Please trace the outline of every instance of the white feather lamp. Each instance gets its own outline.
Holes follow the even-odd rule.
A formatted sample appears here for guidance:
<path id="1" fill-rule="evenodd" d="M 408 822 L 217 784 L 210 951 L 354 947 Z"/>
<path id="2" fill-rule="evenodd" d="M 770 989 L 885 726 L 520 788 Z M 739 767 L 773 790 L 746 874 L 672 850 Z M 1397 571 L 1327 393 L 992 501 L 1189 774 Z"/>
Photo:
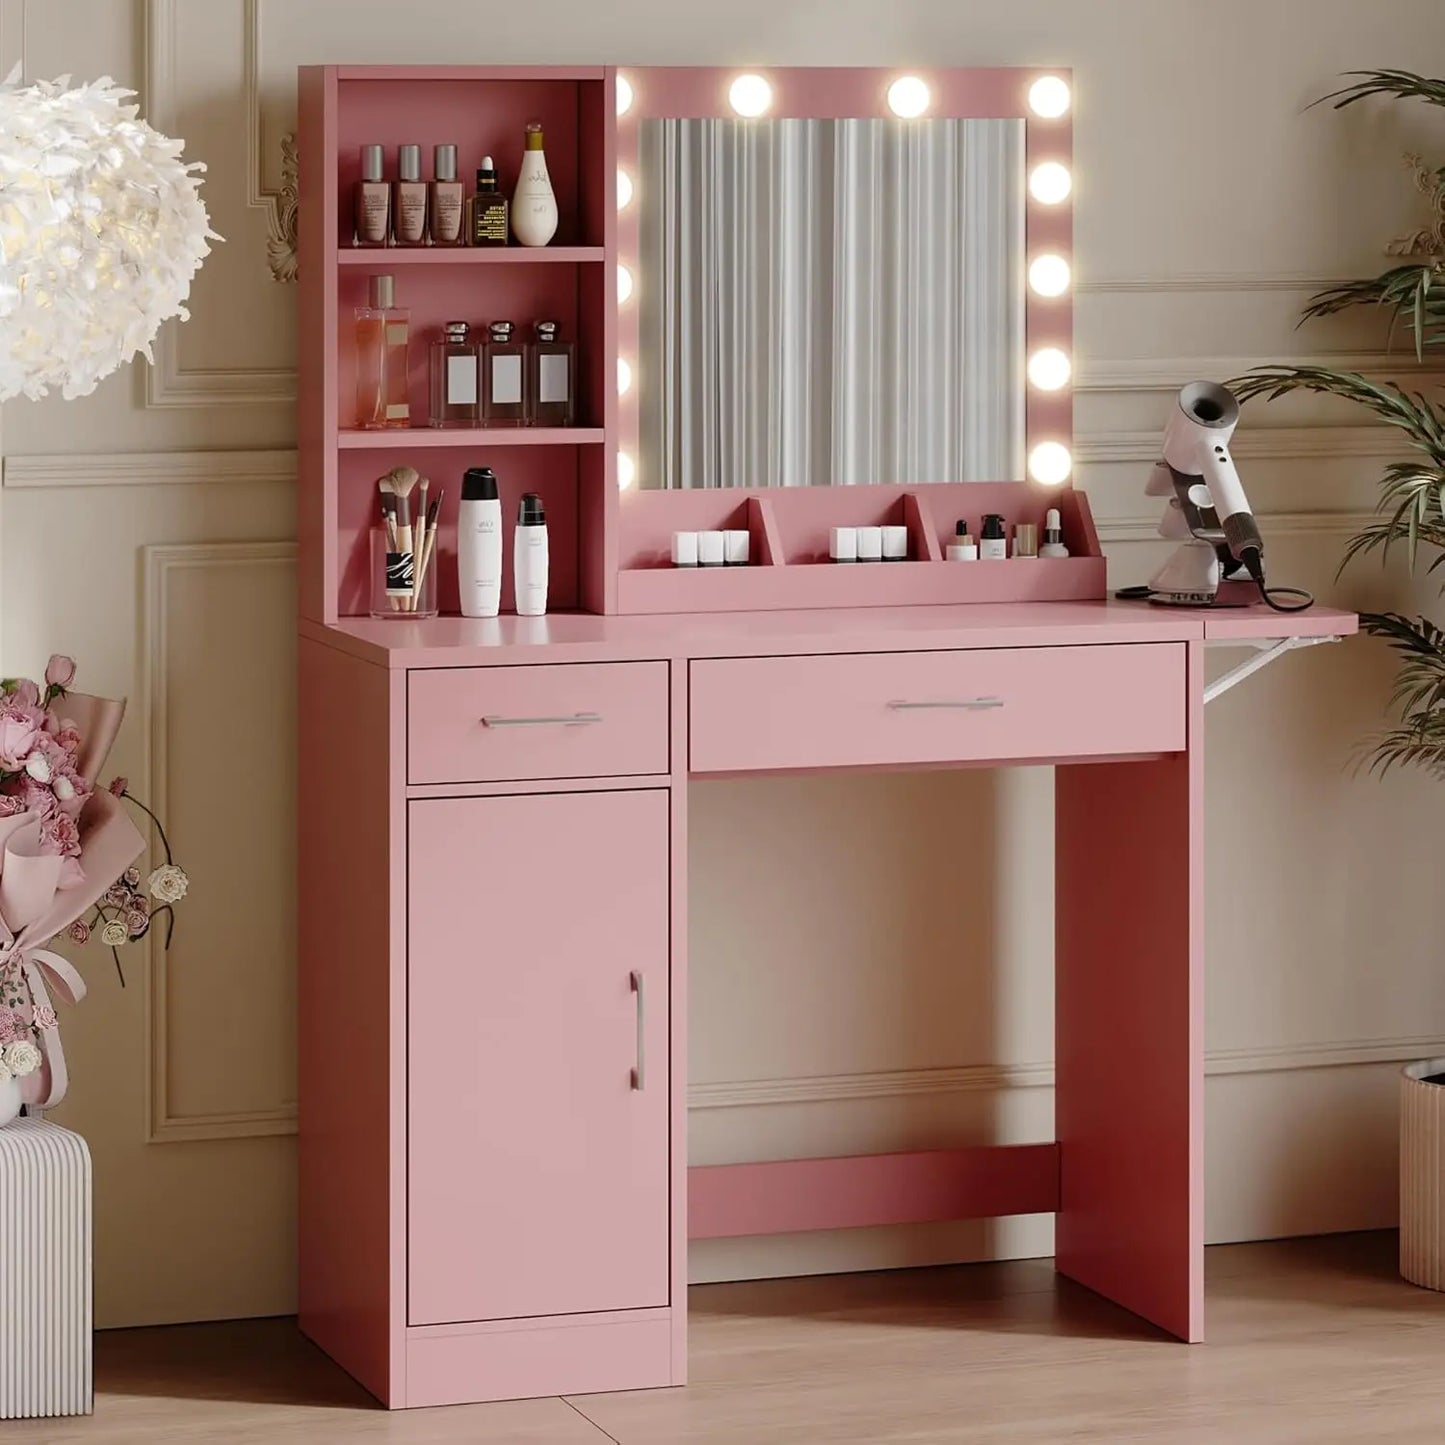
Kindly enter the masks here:
<path id="1" fill-rule="evenodd" d="M 182 161 L 183 143 L 163 136 L 138 117 L 131 93 L 107 78 L 71 87 L 69 78 L 21 85 L 17 68 L 0 88 L 0 401 L 20 395 L 38 399 L 57 387 L 66 398 L 81 397 L 139 352 L 151 360 L 151 344 L 165 320 L 189 316 L 185 306 L 192 281 L 215 236 L 199 194 L 201 164 Z"/>

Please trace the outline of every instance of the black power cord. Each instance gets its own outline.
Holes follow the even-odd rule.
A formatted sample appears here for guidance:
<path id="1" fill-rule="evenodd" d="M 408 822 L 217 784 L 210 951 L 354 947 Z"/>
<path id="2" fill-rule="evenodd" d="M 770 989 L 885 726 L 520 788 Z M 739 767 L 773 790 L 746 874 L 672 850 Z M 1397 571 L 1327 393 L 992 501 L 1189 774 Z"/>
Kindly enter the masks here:
<path id="1" fill-rule="evenodd" d="M 1241 564 L 1255 584 L 1265 605 L 1277 612 L 1287 614 L 1301 612 L 1314 604 L 1314 596 L 1305 589 L 1290 586 L 1272 587 L 1267 584 L 1261 553 L 1256 547 L 1245 547 L 1241 563 L 1234 563 L 1232 558 L 1222 557 L 1228 571 L 1231 565 L 1236 572 Z M 1155 600 L 1148 585 L 1117 589 L 1114 595 L 1117 600 Z M 1184 605 L 1199 605 L 1220 609 L 1242 606 L 1238 603 L 1221 603 L 1216 600 L 1208 603 Z"/>

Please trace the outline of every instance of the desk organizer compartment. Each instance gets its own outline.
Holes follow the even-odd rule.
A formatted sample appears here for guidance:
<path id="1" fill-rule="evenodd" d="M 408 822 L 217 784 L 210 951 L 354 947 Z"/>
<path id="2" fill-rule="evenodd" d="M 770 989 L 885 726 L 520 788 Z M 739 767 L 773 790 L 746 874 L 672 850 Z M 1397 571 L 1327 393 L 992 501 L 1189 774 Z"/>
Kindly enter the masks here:
<path id="1" fill-rule="evenodd" d="M 916 486 L 829 487 L 761 490 L 639 491 L 622 495 L 619 508 L 621 541 L 617 607 L 621 613 L 648 613 L 1100 599 L 1106 595 L 1106 568 L 1085 495 L 1071 488 L 1047 489 L 1022 482 Z M 975 535 L 986 512 L 1002 514 L 1010 539 L 1016 522 L 1034 522 L 1041 537 L 1048 508 L 1057 507 L 1070 557 L 949 563 L 944 557 L 958 517 L 966 517 Z M 753 567 L 679 570 L 669 563 L 673 530 L 747 525 L 753 534 Z M 833 563 L 828 554 L 832 526 L 906 525 L 909 537 L 908 561 Z"/>

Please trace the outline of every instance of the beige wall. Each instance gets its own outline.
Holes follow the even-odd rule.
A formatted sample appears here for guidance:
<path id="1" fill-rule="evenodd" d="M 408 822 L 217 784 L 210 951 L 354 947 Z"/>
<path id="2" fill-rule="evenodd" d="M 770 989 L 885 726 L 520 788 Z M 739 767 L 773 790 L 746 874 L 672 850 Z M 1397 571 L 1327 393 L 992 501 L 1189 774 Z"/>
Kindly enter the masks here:
<path id="1" fill-rule="evenodd" d="M 394 7 L 315 0 L 0 0 L 0 51 L 35 75 L 111 73 L 144 90 L 148 114 L 211 165 L 206 197 L 226 241 L 198 279 L 191 323 L 164 336 L 155 371 L 121 374 L 83 403 L 12 404 L 3 410 L 3 646 L 7 671 L 38 666 L 52 647 L 78 653 L 88 686 L 131 693 L 134 708 L 116 762 L 162 802 L 196 884 L 169 961 L 131 959 L 131 987 L 121 995 L 99 950 L 84 958 L 93 997 L 66 1022 L 77 1084 L 63 1118 L 89 1136 L 98 1160 L 101 1319 L 109 1323 L 286 1310 L 292 1302 L 292 1064 L 289 858 L 293 295 L 265 269 L 268 209 L 299 62 L 454 59 L 709 63 L 1072 64 L 1078 81 L 1078 453 L 1118 583 L 1140 580 L 1160 553 L 1141 488 L 1170 389 L 1195 376 L 1225 377 L 1263 360 L 1329 355 L 1380 368 L 1381 331 L 1354 319 L 1294 331 L 1299 304 L 1323 280 L 1380 268 L 1382 242 L 1418 219 L 1399 152 L 1445 139 L 1426 113 L 1301 111 L 1342 69 L 1370 63 L 1445 69 L 1437 0 L 1133 0 L 680 5 L 673 0 L 535 0 L 524 7 L 421 0 Z M 1050 1123 L 1050 777 L 1030 771 L 700 785 L 694 801 L 693 1157 L 700 1162 L 965 1140 L 1047 1138 Z M 1445 1041 L 1445 976 L 1434 939 L 1445 798 L 1421 778 L 1372 781 L 1349 773 L 1350 746 L 1380 718 L 1389 669 L 1368 644 L 1292 657 L 1209 709 L 1209 1232 L 1215 1240 L 1383 1224 L 1393 1219 L 1393 1071 Z M 1371 570 L 1332 585 L 1343 537 L 1366 508 L 1390 439 L 1347 411 L 1303 403 L 1252 411 L 1236 450 L 1267 530 L 1275 573 L 1348 603 L 1408 603 L 1400 580 Z M 698 1277 L 1048 1249 L 1041 1222 L 718 1245 L 695 1252 Z M 72 585 L 51 583 L 57 553 L 79 569 Z"/>

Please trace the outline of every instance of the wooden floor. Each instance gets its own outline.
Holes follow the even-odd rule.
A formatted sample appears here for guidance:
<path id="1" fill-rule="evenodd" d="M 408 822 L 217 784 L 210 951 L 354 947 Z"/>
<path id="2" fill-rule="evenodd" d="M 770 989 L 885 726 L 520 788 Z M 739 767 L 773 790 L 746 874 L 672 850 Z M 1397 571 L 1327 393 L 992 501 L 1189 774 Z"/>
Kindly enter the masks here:
<path id="1" fill-rule="evenodd" d="M 1445 1440 L 1445 1297 L 1406 1286 L 1395 1276 L 1395 1236 L 1374 1234 L 1212 1249 L 1208 1261 L 1208 1345 L 1188 1347 L 1166 1341 L 1132 1317 L 1075 1287 L 1056 1284 L 1048 1261 L 694 1288 L 691 1297 L 693 1383 L 689 1388 L 386 1414 L 282 1319 L 109 1333 L 98 1337 L 96 1414 L 76 1421 L 0 1422 L 0 1443 L 131 1442 L 135 1445 L 393 1441 L 424 1445 L 604 1445 L 765 1445 L 820 1442 L 913 1444 L 1156 1441 L 1198 1445 L 1316 1445 Z"/>

